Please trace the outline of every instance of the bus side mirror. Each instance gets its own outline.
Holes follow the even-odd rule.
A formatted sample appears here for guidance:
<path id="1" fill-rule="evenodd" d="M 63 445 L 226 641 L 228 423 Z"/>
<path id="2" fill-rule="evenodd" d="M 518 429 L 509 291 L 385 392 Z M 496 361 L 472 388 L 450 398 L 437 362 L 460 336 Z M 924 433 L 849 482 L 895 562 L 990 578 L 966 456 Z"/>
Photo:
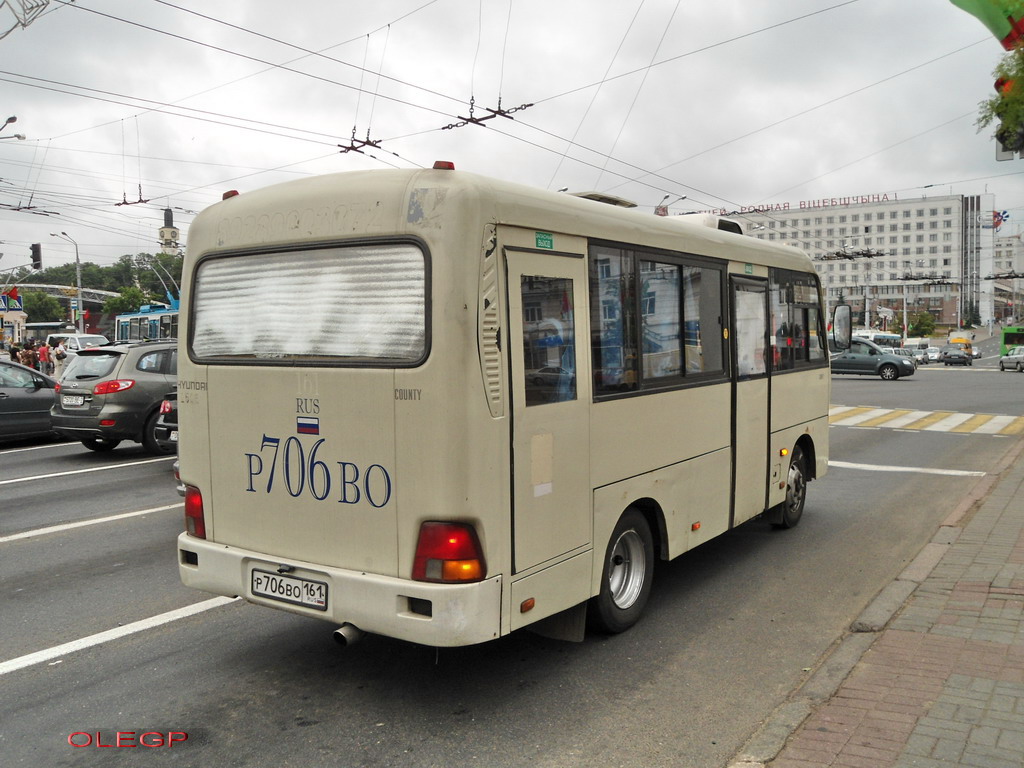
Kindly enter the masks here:
<path id="1" fill-rule="evenodd" d="M 852 331 L 852 318 L 850 305 L 844 304 L 839 304 L 833 310 L 832 326 L 833 332 L 833 340 L 837 349 L 844 350 L 850 347 Z"/>

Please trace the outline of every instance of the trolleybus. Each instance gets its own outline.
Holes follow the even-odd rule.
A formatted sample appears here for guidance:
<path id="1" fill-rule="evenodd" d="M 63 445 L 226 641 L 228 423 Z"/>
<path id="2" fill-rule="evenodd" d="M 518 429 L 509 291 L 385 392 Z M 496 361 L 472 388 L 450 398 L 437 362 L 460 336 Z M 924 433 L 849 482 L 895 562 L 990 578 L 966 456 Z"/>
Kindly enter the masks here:
<path id="1" fill-rule="evenodd" d="M 177 338 L 179 310 L 176 308 L 147 305 L 143 305 L 138 311 L 117 315 L 115 319 L 115 337 L 117 342 L 121 343 L 133 341 L 168 339 Z"/>
<path id="2" fill-rule="evenodd" d="M 796 249 L 717 229 L 480 177 L 440 163 L 433 169 L 361 171 L 295 181 L 226 198 L 200 214 L 189 230 L 178 371 L 180 476 L 185 485 L 186 530 L 178 539 L 179 572 L 185 585 L 335 623 L 335 637 L 345 643 L 368 631 L 427 645 L 454 646 L 486 642 L 527 626 L 556 637 L 582 639 L 586 624 L 603 633 L 624 631 L 640 618 L 652 586 L 655 559 L 670 560 L 761 514 L 782 529 L 797 525 L 804 510 L 808 482 L 825 474 L 828 462 L 829 361 L 820 284 L 808 256 Z M 840 307 L 838 342 L 849 344 L 849 307 Z M 284 296 L 294 302 L 289 311 L 265 312 Z"/>

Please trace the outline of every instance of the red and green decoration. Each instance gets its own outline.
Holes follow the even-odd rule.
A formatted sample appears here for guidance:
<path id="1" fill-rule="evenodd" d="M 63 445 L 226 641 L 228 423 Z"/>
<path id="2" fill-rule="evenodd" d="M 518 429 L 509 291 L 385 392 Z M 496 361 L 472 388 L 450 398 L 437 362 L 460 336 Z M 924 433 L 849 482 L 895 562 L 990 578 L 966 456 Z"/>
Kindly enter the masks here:
<path id="1" fill-rule="evenodd" d="M 977 18 L 998 38 L 1005 50 L 1013 50 L 1024 38 L 1024 0 L 950 0 L 953 4 Z"/>

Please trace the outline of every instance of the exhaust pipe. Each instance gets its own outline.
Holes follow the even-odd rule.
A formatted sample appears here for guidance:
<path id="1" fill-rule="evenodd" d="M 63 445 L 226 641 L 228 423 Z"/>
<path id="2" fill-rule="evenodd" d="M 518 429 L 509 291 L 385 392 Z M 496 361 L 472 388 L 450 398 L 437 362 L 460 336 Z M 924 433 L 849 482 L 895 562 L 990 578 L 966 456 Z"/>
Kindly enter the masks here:
<path id="1" fill-rule="evenodd" d="M 358 642 L 366 634 L 355 625 L 346 623 L 334 631 L 333 636 L 336 642 L 343 647 L 348 647 Z"/>

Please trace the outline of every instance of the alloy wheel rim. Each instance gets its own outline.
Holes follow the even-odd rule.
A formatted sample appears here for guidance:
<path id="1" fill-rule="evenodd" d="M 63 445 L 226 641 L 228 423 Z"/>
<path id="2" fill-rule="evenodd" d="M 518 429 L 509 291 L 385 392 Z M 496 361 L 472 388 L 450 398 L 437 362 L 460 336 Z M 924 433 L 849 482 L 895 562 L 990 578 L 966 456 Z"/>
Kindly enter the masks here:
<path id="1" fill-rule="evenodd" d="M 610 556 L 608 575 L 611 597 L 616 606 L 621 609 L 627 609 L 635 603 L 640 594 L 644 584 L 646 564 L 646 556 L 642 539 L 635 530 L 631 529 L 622 533 L 616 541 Z"/>

